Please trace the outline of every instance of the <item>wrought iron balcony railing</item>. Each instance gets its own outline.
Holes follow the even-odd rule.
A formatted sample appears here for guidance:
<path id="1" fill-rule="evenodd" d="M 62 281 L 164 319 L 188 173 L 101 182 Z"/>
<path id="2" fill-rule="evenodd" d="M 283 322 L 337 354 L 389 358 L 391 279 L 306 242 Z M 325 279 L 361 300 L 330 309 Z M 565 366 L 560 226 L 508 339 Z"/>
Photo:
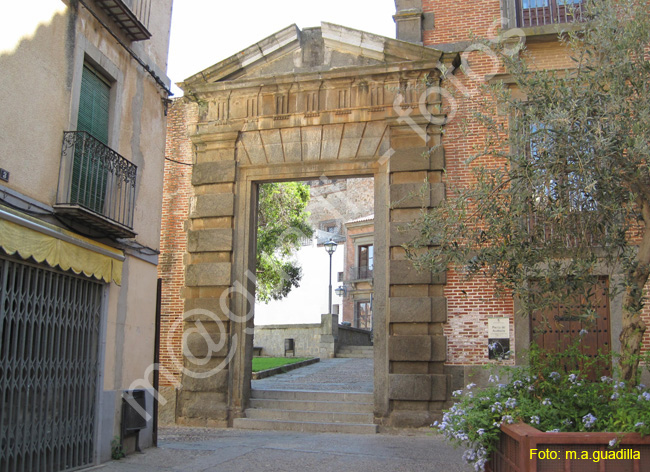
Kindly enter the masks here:
<path id="1" fill-rule="evenodd" d="M 132 41 L 148 40 L 152 34 L 148 31 L 152 0 L 95 0 L 98 5 L 120 26 Z"/>
<path id="2" fill-rule="evenodd" d="M 133 224 L 137 167 L 87 132 L 64 132 L 59 182 L 55 208 L 57 212 L 107 235 L 115 237 L 134 237 Z"/>
<path id="3" fill-rule="evenodd" d="M 517 23 L 517 27 L 534 27 L 564 23 L 568 23 L 582 20 L 582 14 L 583 0 L 514 0 L 515 4 Z"/>
<path id="4" fill-rule="evenodd" d="M 360 266 L 358 267 L 353 267 L 349 268 L 349 273 L 350 281 L 360 280 L 373 279 L 373 268 L 366 266 Z"/>

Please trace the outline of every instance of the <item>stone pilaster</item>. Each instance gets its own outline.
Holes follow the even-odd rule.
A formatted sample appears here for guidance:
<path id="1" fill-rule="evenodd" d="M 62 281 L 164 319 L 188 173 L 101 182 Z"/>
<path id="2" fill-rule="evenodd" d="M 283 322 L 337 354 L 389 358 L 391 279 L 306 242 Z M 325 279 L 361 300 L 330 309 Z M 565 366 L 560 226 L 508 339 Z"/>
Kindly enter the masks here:
<path id="1" fill-rule="evenodd" d="M 196 152 L 196 162 L 193 168 L 192 181 L 195 194 L 190 204 L 185 282 L 185 316 L 183 322 L 184 331 L 182 389 L 178 398 L 178 421 L 188 425 L 211 426 L 227 426 L 229 419 L 228 397 L 230 360 L 233 354 L 230 336 L 231 322 L 229 288 L 232 284 L 233 227 L 235 208 L 234 184 L 236 175 L 235 148 L 237 133 L 207 136 L 199 132 L 191 136 Z"/>
<path id="2" fill-rule="evenodd" d="M 427 271 L 417 271 L 406 257 L 405 250 L 400 246 L 414 238 L 418 234 L 407 225 L 418 217 L 420 210 L 437 206 L 445 197 L 445 188 L 441 178 L 444 165 L 444 152 L 440 145 L 441 129 L 421 119 L 405 125 L 392 125 L 391 130 L 391 145 L 394 151 L 389 163 L 390 189 L 389 266 L 388 347 L 389 372 L 388 379 L 388 394 L 390 402 L 390 411 L 387 423 L 394 426 L 422 426 L 430 424 L 438 414 L 449 397 L 450 378 L 443 372 L 447 354 L 447 341 L 442 327 L 447 320 L 446 300 L 443 294 L 443 286 L 446 280 L 445 274 L 433 274 Z"/>

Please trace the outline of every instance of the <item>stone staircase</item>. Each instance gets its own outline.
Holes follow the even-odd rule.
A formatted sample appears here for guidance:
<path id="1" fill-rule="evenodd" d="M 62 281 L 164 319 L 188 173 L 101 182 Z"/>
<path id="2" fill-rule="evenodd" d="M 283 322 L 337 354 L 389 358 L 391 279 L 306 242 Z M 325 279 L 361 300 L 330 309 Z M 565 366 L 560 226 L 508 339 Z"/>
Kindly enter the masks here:
<path id="1" fill-rule="evenodd" d="M 268 390 L 252 389 L 250 407 L 245 412 L 246 417 L 234 419 L 234 428 L 243 429 L 340 433 L 365 434 L 377 434 L 377 426 L 373 422 L 373 393 L 304 391 L 292 390 Z"/>
<path id="2" fill-rule="evenodd" d="M 374 350 L 373 346 L 362 346 L 348 345 L 340 346 L 336 353 L 336 358 L 365 358 L 372 359 L 374 356 Z"/>

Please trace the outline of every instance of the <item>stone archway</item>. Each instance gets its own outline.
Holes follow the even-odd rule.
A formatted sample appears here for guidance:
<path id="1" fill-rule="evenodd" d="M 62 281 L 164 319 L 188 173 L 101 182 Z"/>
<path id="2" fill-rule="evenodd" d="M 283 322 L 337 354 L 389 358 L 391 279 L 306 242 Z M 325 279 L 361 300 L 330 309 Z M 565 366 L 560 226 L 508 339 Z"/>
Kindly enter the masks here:
<path id="1" fill-rule="evenodd" d="M 427 425 L 450 398 L 450 380 L 445 371 L 446 343 L 442 328 L 446 320 L 446 302 L 443 295 L 444 278 L 415 271 L 400 246 L 412 236 L 401 228 L 423 208 L 432 206 L 445 197 L 442 176 L 444 161 L 439 124 L 440 96 L 424 86 L 440 78 L 438 64 L 456 60 L 436 50 L 325 23 L 321 27 L 300 30 L 294 25 L 186 80 L 181 87 L 199 105 L 199 120 L 189 128 L 196 155 L 192 181 L 195 193 L 190 210 L 186 275 L 184 332 L 191 334 L 186 338 L 183 379 L 178 408 L 180 421 L 192 424 L 232 424 L 233 419 L 242 416 L 250 395 L 250 362 L 252 355 L 251 295 L 255 285 L 249 274 L 254 273 L 257 186 L 260 182 L 358 176 L 375 177 L 375 421 L 389 425 Z M 210 335 L 212 346 L 204 337 Z"/>

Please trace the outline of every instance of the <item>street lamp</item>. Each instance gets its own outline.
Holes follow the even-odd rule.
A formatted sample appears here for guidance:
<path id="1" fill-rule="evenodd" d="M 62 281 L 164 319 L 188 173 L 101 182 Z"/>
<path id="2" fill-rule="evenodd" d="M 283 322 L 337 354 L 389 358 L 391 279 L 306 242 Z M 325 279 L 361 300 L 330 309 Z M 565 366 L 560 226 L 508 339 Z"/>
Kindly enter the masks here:
<path id="1" fill-rule="evenodd" d="M 329 256 L 330 265 L 329 274 L 329 295 L 328 314 L 332 314 L 332 254 L 336 251 L 337 247 L 337 243 L 331 239 L 323 244 Z"/>
<path id="2" fill-rule="evenodd" d="M 342 297 L 344 297 L 347 293 L 347 288 L 343 285 L 340 286 L 334 290 L 337 296 Z"/>

